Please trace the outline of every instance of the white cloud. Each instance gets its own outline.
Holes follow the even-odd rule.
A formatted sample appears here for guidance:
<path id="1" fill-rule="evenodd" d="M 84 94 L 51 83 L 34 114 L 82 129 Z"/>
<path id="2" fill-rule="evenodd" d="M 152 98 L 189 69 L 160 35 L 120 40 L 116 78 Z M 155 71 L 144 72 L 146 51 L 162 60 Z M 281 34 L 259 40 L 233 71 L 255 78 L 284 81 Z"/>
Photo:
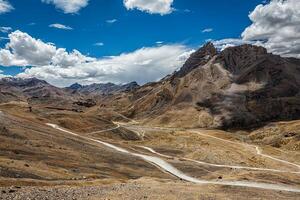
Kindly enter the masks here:
<path id="1" fill-rule="evenodd" d="M 67 52 L 66 49 L 61 48 L 57 48 L 54 44 L 49 43 L 45 43 L 38 39 L 33 38 L 26 33 L 17 30 L 9 34 L 9 42 L 6 44 L 4 49 L 0 49 L 0 64 L 4 66 L 32 66 L 55 65 L 59 65 L 63 67 L 79 64 L 83 62 L 94 60 L 92 58 L 84 56 L 78 51 L 74 50 L 70 53 Z"/>
<path id="2" fill-rule="evenodd" d="M 10 52 L 9 50 L 5 49 L 0 49 L 0 65 L 3 66 L 7 66 L 5 67 L 12 66 L 27 66 L 28 64 L 26 60 L 19 58 Z"/>
<path id="3" fill-rule="evenodd" d="M 73 28 L 72 27 L 57 23 L 53 24 L 50 24 L 49 27 L 54 28 L 66 30 L 72 30 Z"/>
<path id="4" fill-rule="evenodd" d="M 117 19 L 109 19 L 111 20 L 106 20 L 106 23 L 112 24 L 118 21 Z"/>
<path id="5" fill-rule="evenodd" d="M 151 81 L 155 81 L 176 70 L 182 65 L 189 55 L 190 53 L 186 47 L 179 45 L 168 45 L 166 46 L 145 48 L 139 49 L 133 52 L 100 59 L 94 61 L 67 67 L 62 67 L 58 65 L 51 65 L 29 68 L 25 70 L 26 71 L 18 76 L 23 77 L 35 77 L 47 80 L 49 82 L 58 86 L 65 86 L 77 82 L 84 84 L 87 84 L 97 82 L 106 82 L 125 83 L 133 81 L 137 81 L 141 84 Z"/>
<path id="6" fill-rule="evenodd" d="M 203 33 L 213 32 L 212 31 L 214 30 L 211 28 L 205 28 L 207 29 L 203 29 L 202 32 Z"/>
<path id="7" fill-rule="evenodd" d="M 104 46 L 104 43 L 102 42 L 98 42 L 93 45 L 95 46 Z"/>
<path id="8" fill-rule="evenodd" d="M 10 75 L 1 74 L 0 72 L 0 79 L 4 78 L 11 77 Z"/>
<path id="9" fill-rule="evenodd" d="M 14 9 L 13 7 L 8 1 L 4 0 L 0 0 L 0 14 L 6 13 L 9 12 Z"/>
<path id="10" fill-rule="evenodd" d="M 0 27 L 0 32 L 5 33 L 11 32 L 12 30 L 12 28 L 10 27 Z"/>
<path id="11" fill-rule="evenodd" d="M 9 66 L 32 66 L 17 76 L 19 77 L 35 77 L 43 79 L 58 86 L 65 86 L 77 82 L 84 84 L 96 82 L 107 82 L 124 83 L 133 81 L 137 81 L 142 84 L 151 81 L 157 80 L 181 67 L 192 51 L 185 46 L 177 44 L 152 47 L 145 47 L 129 53 L 124 53 L 120 55 L 101 58 L 93 58 L 82 55 L 79 51 L 74 50 L 69 54 L 66 49 L 58 48 L 53 44 L 45 43 L 38 39 L 33 38 L 29 35 L 20 31 L 15 31 L 9 35 L 9 41 L 4 49 L 0 49 L 0 65 Z"/>
<path id="12" fill-rule="evenodd" d="M 253 44 L 257 45 L 256 42 L 252 41 L 248 41 L 240 39 L 234 38 L 226 38 L 228 39 L 214 40 L 207 40 L 207 42 L 209 41 L 213 43 L 216 48 L 221 51 L 228 47 L 237 46 L 244 44 Z"/>
<path id="13" fill-rule="evenodd" d="M 173 0 L 124 0 L 123 2 L 125 6 L 128 10 L 136 9 L 152 14 L 157 14 L 164 15 L 172 13 L 172 12 L 174 9 L 173 7 L 172 9 Z"/>
<path id="14" fill-rule="evenodd" d="M 271 52 L 285 56 L 300 57 L 300 0 L 273 0 L 265 5 L 261 4 L 256 7 L 253 12 L 251 12 L 249 16 L 252 23 L 242 34 L 243 40 L 257 40 Z"/>
<path id="15" fill-rule="evenodd" d="M 89 0 L 42 0 L 42 2 L 50 4 L 54 4 L 56 8 L 61 10 L 65 13 L 67 14 L 72 13 L 76 13 L 81 9 L 87 6 Z"/>

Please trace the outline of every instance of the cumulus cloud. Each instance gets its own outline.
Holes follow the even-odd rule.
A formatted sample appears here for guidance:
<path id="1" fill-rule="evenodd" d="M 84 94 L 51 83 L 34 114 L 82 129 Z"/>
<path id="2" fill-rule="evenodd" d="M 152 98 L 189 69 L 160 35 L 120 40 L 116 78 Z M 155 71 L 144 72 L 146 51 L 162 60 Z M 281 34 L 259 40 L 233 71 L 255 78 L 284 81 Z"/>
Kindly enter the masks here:
<path id="1" fill-rule="evenodd" d="M 0 27 L 0 32 L 5 33 L 7 33 L 13 30 L 12 29 L 11 27 Z"/>
<path id="2" fill-rule="evenodd" d="M 261 45 L 265 46 L 271 52 L 285 56 L 300 57 L 300 0 L 273 0 L 269 3 L 264 5 L 263 4 L 259 5 L 250 13 L 249 17 L 252 23 L 249 27 L 248 26 L 242 34 L 243 40 L 253 40 L 260 41 Z"/>
<path id="3" fill-rule="evenodd" d="M 174 9 L 173 7 L 172 9 L 173 0 L 124 0 L 123 2 L 125 7 L 129 10 L 136 9 L 152 14 L 157 14 L 164 15 L 172 13 L 172 12 Z"/>
<path id="4" fill-rule="evenodd" d="M 54 28 L 66 30 L 72 30 L 73 28 L 72 27 L 57 23 L 53 24 L 50 24 L 49 27 Z"/>
<path id="5" fill-rule="evenodd" d="M 4 0 L 0 0 L 0 14 L 6 13 L 9 12 L 14 9 L 13 7 L 8 1 Z"/>
<path id="6" fill-rule="evenodd" d="M 46 80 L 51 83 L 58 86 L 65 86 L 77 82 L 84 84 L 96 82 L 106 82 L 125 83 L 133 81 L 137 81 L 141 84 L 151 81 L 155 81 L 176 70 L 183 64 L 192 51 L 185 46 L 177 44 L 151 47 L 144 47 L 133 52 L 125 53 L 120 55 L 101 58 L 94 58 L 83 55 L 78 51 L 74 50 L 70 53 L 62 48 L 58 48 L 53 44 L 44 42 L 20 31 L 15 31 L 9 35 L 9 41 L 4 49 L 0 49 L 0 65 L 7 66 L 32 66 L 17 76 L 19 77 L 35 77 Z"/>
<path id="7" fill-rule="evenodd" d="M 87 6 L 89 0 L 42 0 L 42 2 L 55 5 L 56 8 L 61 10 L 65 13 L 68 14 L 72 13 L 76 13 L 81 9 Z"/>
<path id="8" fill-rule="evenodd" d="M 130 53 L 125 53 L 118 56 L 114 56 L 95 60 L 95 61 L 83 63 L 82 64 L 66 67 L 62 67 L 58 65 L 49 65 L 38 67 L 29 68 L 25 70 L 26 71 L 18 76 L 23 77 L 35 77 L 47 80 L 49 82 L 59 86 L 64 86 L 76 82 L 87 84 L 97 82 L 104 82 L 125 83 L 133 81 L 137 81 L 141 84 L 151 81 L 155 81 L 174 71 L 180 67 L 187 58 L 189 52 L 184 46 L 178 45 L 167 45 L 167 46 L 143 48 Z"/>
<path id="9" fill-rule="evenodd" d="M 38 39 L 36 39 L 25 33 L 18 30 L 13 32 L 8 35 L 10 41 L 6 44 L 4 49 L 0 49 L 0 64 L 4 66 L 33 66 L 54 65 L 58 65 L 63 67 L 67 67 L 73 65 L 79 64 L 86 61 L 90 61 L 95 59 L 82 55 L 79 51 L 73 50 L 70 54 L 63 48 L 58 48 L 51 43 L 45 43 Z"/>

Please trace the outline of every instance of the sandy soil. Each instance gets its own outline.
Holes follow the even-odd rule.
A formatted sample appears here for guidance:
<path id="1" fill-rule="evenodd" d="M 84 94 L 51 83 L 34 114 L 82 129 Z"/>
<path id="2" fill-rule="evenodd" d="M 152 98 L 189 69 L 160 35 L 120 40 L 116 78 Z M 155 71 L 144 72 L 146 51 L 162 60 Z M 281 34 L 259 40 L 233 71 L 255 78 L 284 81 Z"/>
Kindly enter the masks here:
<path id="1" fill-rule="evenodd" d="M 134 199 L 138 200 L 147 199 L 162 199 L 171 200 L 175 199 L 196 200 L 234 199 L 232 200 L 249 199 L 253 200 L 262 199 L 273 199 L 277 200 L 284 199 L 298 199 L 298 195 L 294 193 L 290 193 L 278 191 L 270 191 L 255 189 L 223 186 L 203 185 L 199 185 L 177 181 L 173 181 L 161 179 L 158 180 L 150 178 L 141 178 L 143 179 L 129 181 L 125 183 L 118 183 L 106 185 L 82 186 L 65 186 L 43 187 L 21 187 L 0 188 L 1 194 L 0 199 L 10 200 L 11 199 L 17 200 L 30 199 L 46 199 L 51 200 L 60 199 L 71 200 L 69 199 L 96 200 L 107 200 Z"/>
<path id="2" fill-rule="evenodd" d="M 87 137 L 101 140 L 125 149 L 131 152 L 160 158 L 172 165 L 189 176 L 199 179 L 214 181 L 247 181 L 282 185 L 291 187 L 300 188 L 300 175 L 299 171 L 300 151 L 296 148 L 299 142 L 298 121 L 287 123 L 277 123 L 261 129 L 248 132 L 229 132 L 214 130 L 163 129 L 156 127 L 142 127 L 135 123 L 119 123 L 120 128 L 114 128 L 119 125 L 97 115 L 86 113 L 76 114 L 69 112 L 51 111 L 40 109 L 30 113 L 21 105 L 0 105 L 0 140 L 0 193 L 0 199 L 59 199 L 109 199 L 297 199 L 297 193 L 232 186 L 200 185 L 182 181 L 159 167 L 140 158 L 119 152 L 98 143 L 85 139 Z M 78 137 L 49 127 L 45 123 L 55 123 L 82 136 Z M 259 147 L 260 152 L 271 157 L 259 155 L 255 147 Z M 267 169 L 271 170 L 258 170 L 250 168 Z M 234 168 L 238 166 L 243 168 Z"/>

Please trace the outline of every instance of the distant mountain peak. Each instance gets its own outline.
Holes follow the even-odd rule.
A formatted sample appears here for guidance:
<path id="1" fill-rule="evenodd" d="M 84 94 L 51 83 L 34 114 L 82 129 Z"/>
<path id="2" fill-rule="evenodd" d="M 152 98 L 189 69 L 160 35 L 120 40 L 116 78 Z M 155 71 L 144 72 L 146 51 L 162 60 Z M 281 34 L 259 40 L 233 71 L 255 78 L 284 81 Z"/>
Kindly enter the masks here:
<path id="1" fill-rule="evenodd" d="M 71 85 L 68 87 L 68 89 L 77 90 L 81 88 L 83 88 L 83 86 L 82 85 L 78 83 L 75 83 Z"/>
<path id="2" fill-rule="evenodd" d="M 126 91 L 130 91 L 140 86 L 139 85 L 136 81 L 134 81 L 129 83 L 128 83 L 121 86 L 122 88 L 122 90 Z"/>
<path id="3" fill-rule="evenodd" d="M 211 53 L 213 52 L 214 55 L 216 53 L 216 49 L 213 43 L 212 42 L 208 42 L 202 46 L 198 51 L 205 51 Z"/>
<path id="4" fill-rule="evenodd" d="M 78 83 L 75 83 L 68 87 L 67 88 L 72 90 L 80 92 L 86 94 L 101 94 L 105 95 L 117 92 L 124 92 L 133 90 L 138 87 L 139 87 L 138 83 L 136 81 L 121 85 L 123 84 L 118 85 L 110 82 L 106 83 L 95 83 L 88 85 L 82 85 Z"/>
<path id="5" fill-rule="evenodd" d="M 175 76 L 179 77 L 183 77 L 194 69 L 205 64 L 213 57 L 218 54 L 217 50 L 213 44 L 212 42 L 208 42 L 195 52 L 191 54 L 191 55 L 187 60 L 183 66 L 179 71 L 175 73 Z"/>
<path id="6" fill-rule="evenodd" d="M 6 78 L 2 78 L 1 81 L 3 83 L 9 83 L 11 85 L 18 86 L 22 87 L 20 86 L 26 87 L 35 86 L 39 84 L 44 85 L 49 85 L 46 81 L 42 80 L 39 79 L 34 77 L 32 78 L 22 78 L 8 77 L 4 77 Z"/>

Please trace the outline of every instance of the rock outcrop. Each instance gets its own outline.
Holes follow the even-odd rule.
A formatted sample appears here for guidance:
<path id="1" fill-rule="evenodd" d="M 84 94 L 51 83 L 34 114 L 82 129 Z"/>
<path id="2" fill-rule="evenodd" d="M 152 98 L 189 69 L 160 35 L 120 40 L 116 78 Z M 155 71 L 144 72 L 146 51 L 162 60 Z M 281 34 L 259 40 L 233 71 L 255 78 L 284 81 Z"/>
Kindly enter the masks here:
<path id="1" fill-rule="evenodd" d="M 182 77 L 186 75 L 194 69 L 201 65 L 203 65 L 207 63 L 211 58 L 217 54 L 217 50 L 211 42 L 210 42 L 206 44 L 201 48 L 195 52 L 191 54 L 191 55 L 180 70 L 177 72 L 175 74 L 176 77 Z"/>
<path id="2" fill-rule="evenodd" d="M 142 119 L 150 123 L 169 126 L 200 127 L 213 127 L 224 128 L 256 126 L 271 121 L 296 119 L 300 119 L 300 60 L 293 58 L 283 58 L 279 56 L 268 53 L 265 48 L 252 45 L 243 45 L 234 47 L 230 47 L 218 53 L 216 49 L 210 42 L 194 53 L 193 53 L 180 70 L 156 83 L 153 83 L 143 86 L 130 95 L 131 103 L 125 113 L 130 113 L 132 117 L 136 117 Z"/>

